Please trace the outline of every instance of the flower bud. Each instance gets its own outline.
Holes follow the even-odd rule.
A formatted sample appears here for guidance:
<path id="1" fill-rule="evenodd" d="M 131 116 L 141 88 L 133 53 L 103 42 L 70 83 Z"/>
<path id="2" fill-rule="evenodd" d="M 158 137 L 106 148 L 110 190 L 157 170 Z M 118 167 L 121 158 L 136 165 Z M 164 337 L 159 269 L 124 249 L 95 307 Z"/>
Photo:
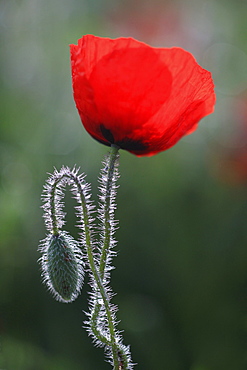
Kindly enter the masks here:
<path id="1" fill-rule="evenodd" d="M 84 277 L 84 266 L 82 253 L 75 240 L 71 236 L 64 232 L 61 232 L 60 234 L 48 236 L 45 240 L 42 248 L 43 256 L 41 259 L 44 281 L 48 286 L 49 289 L 57 300 L 64 302 L 70 302 L 76 299 L 80 292 Z"/>

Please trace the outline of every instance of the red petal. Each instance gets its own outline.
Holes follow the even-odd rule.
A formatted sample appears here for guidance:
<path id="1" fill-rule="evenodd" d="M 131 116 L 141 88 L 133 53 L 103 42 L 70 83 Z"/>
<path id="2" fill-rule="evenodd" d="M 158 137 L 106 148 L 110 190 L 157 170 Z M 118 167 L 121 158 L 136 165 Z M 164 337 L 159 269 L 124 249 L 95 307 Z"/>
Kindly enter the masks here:
<path id="1" fill-rule="evenodd" d="M 130 38 L 122 38 L 113 40 L 89 35 L 80 39 L 77 46 L 71 44 L 72 75 L 75 101 L 85 128 L 94 138 L 108 145 L 114 143 L 127 150 L 138 155 L 150 155 L 166 149 L 175 144 L 181 137 L 195 129 L 199 120 L 206 115 L 212 112 L 215 101 L 214 88 L 210 73 L 199 66 L 191 54 L 179 48 L 154 48 Z"/>

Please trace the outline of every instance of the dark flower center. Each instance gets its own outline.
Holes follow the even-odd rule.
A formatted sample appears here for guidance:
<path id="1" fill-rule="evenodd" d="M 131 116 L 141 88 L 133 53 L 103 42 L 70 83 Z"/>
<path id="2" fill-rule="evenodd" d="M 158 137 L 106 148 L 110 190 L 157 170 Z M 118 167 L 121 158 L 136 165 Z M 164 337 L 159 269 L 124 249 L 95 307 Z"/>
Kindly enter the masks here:
<path id="1" fill-rule="evenodd" d="M 112 144 L 114 144 L 118 146 L 122 149 L 129 151 L 143 152 L 147 149 L 147 145 L 145 144 L 141 141 L 137 141 L 127 137 L 120 141 L 115 142 L 114 137 L 111 131 L 110 130 L 105 128 L 103 124 L 101 124 L 100 127 L 101 132 L 103 136 L 106 140 L 107 142 L 100 142 L 102 143 L 109 146 Z"/>

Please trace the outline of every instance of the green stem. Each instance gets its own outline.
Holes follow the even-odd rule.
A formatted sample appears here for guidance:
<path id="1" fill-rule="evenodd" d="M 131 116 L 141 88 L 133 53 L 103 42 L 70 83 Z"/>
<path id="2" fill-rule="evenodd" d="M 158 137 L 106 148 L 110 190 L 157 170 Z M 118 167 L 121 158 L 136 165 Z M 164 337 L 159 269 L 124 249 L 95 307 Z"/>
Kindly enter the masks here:
<path id="1" fill-rule="evenodd" d="M 53 187 L 51 191 L 51 213 L 52 227 L 53 235 L 57 235 L 59 234 L 59 230 L 57 222 L 56 211 L 55 202 L 56 204 L 55 197 L 56 187 L 61 179 L 59 177 L 54 183 Z"/>
<path id="2" fill-rule="evenodd" d="M 91 234 L 89 224 L 89 220 L 87 207 L 86 202 L 83 191 L 82 191 L 77 180 L 75 180 L 80 194 L 84 220 L 84 228 L 86 244 L 88 260 L 92 274 L 96 283 L 102 298 L 104 305 L 108 322 L 108 326 L 110 335 L 110 345 L 112 349 L 113 358 L 114 370 L 119 370 L 118 349 L 114 325 L 114 321 L 112 317 L 110 306 L 109 298 L 102 282 L 102 274 L 99 273 L 96 266 L 93 253 L 93 248 L 91 238 Z M 111 158 L 110 162 L 111 164 L 109 167 L 112 169 L 108 171 L 110 180 L 107 192 L 107 203 L 108 211 L 106 212 L 107 216 L 107 241 L 105 242 L 104 249 L 105 258 L 106 260 L 107 251 L 109 250 L 110 234 L 109 211 L 111 187 L 112 180 L 112 176 L 114 172 L 114 166 L 118 149 L 113 146 L 110 157 Z M 96 315 L 91 325 L 93 325 L 92 329 L 97 335 L 97 331 L 95 331 L 94 324 L 96 319 Z M 99 308 L 96 304 L 95 310 L 99 313 Z M 97 338 L 101 341 L 101 336 Z"/>
<path id="3" fill-rule="evenodd" d="M 87 200 L 87 195 L 85 191 L 85 185 L 75 171 L 71 171 L 67 169 L 58 174 L 49 192 L 51 228 L 54 235 L 58 234 L 60 229 L 57 217 L 57 211 L 56 206 L 57 198 L 56 189 L 62 181 L 63 186 L 72 182 L 77 190 L 77 194 L 76 198 L 81 206 L 81 224 L 83 228 L 85 245 L 87 254 L 88 263 L 92 274 L 93 280 L 96 285 L 95 294 L 96 300 L 92 308 L 90 324 L 93 335 L 103 344 L 107 347 L 111 349 L 113 364 L 113 370 L 128 370 L 128 360 L 119 343 L 119 337 L 115 330 L 115 320 L 114 313 L 111 308 L 110 299 L 106 285 L 104 281 L 106 264 L 112 241 L 112 204 L 114 197 L 114 184 L 115 168 L 118 155 L 118 147 L 112 145 L 110 154 L 107 162 L 106 179 L 104 187 L 105 191 L 102 203 L 103 205 L 103 223 L 104 229 L 102 252 L 98 263 L 93 251 L 93 246 L 90 213 L 90 207 Z M 97 299 L 97 291 L 102 299 L 107 322 L 108 330 L 108 336 L 99 330 L 98 321 L 102 305 Z"/>
<path id="4" fill-rule="evenodd" d="M 94 307 L 92 309 L 91 321 L 90 323 L 91 329 L 95 337 L 107 346 L 111 346 L 111 344 L 108 339 L 108 338 L 103 335 L 102 334 L 98 329 L 98 318 L 101 307 L 101 305 L 97 303 L 96 303 Z"/>
<path id="5" fill-rule="evenodd" d="M 104 243 L 101 251 L 101 255 L 99 269 L 100 274 L 103 280 L 104 276 L 104 275 L 107 257 L 108 252 L 110 247 L 111 237 L 110 213 L 111 194 L 112 188 L 112 182 L 114 174 L 115 166 L 116 162 L 118 158 L 118 153 L 119 147 L 112 145 L 109 157 L 108 165 L 107 178 L 106 191 L 104 203 Z"/>
<path id="6" fill-rule="evenodd" d="M 103 300 L 104 305 L 107 317 L 109 330 L 110 334 L 110 344 L 112 348 L 114 366 L 114 370 L 118 370 L 117 344 L 116 342 L 115 331 L 113 320 L 111 314 L 111 312 L 109 302 L 109 298 L 106 292 L 100 276 L 96 267 L 93 254 L 92 249 L 91 241 L 86 236 L 87 244 L 87 254 L 90 267 L 92 273 Z M 87 235 L 87 227 L 85 222 L 85 232 Z M 96 310 L 100 309 L 99 308 L 97 304 Z M 98 337 L 99 341 L 102 338 Z M 94 321 L 96 318 L 95 316 Z"/>

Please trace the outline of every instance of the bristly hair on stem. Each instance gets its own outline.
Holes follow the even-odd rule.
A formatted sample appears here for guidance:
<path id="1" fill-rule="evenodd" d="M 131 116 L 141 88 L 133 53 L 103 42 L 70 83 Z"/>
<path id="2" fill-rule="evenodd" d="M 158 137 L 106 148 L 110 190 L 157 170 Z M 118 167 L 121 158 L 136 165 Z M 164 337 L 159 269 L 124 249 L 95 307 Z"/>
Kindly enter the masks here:
<path id="1" fill-rule="evenodd" d="M 90 187 L 85 181 L 85 175 L 78 175 L 79 170 L 74 167 L 71 171 L 69 167 L 62 167 L 60 171 L 55 170 L 46 181 L 42 195 L 45 225 L 47 229 L 48 233 L 45 239 L 41 241 L 39 249 L 42 255 L 40 259 L 43 281 L 56 299 L 62 302 L 71 302 L 76 299 L 80 292 L 84 279 L 84 272 L 85 266 L 83 248 L 86 244 L 85 233 L 82 233 L 80 243 L 61 228 L 65 225 L 65 214 L 63 210 L 64 204 L 63 199 L 65 195 L 65 187 L 68 185 L 73 197 L 77 200 L 76 215 L 78 219 L 78 227 L 83 229 L 86 222 L 91 232 L 93 221 L 92 212 L 94 208 L 90 199 Z"/>
<path id="2" fill-rule="evenodd" d="M 90 310 L 87 314 L 89 318 L 85 323 L 87 329 L 95 344 L 100 347 L 104 346 L 106 351 L 107 356 L 114 369 L 119 370 L 130 370 L 134 368 L 131 359 L 130 348 L 122 344 L 122 336 L 116 328 L 118 323 L 116 318 L 117 306 L 110 302 L 114 294 L 110 286 L 110 273 L 113 268 L 112 263 L 112 259 L 116 254 L 115 248 L 116 242 L 114 235 L 119 223 L 115 218 L 117 187 L 118 189 L 117 181 L 119 178 L 119 173 L 118 169 L 119 163 L 118 147 L 112 147 L 110 152 L 105 158 L 102 163 L 102 168 L 99 178 L 99 205 L 97 211 L 97 215 L 99 222 L 99 229 L 98 252 L 96 262 L 102 284 L 105 292 L 105 296 L 101 294 L 98 285 L 94 283 L 94 279 L 92 277 L 92 290 L 89 302 Z"/>
<path id="3" fill-rule="evenodd" d="M 44 217 L 48 235 L 41 243 L 39 250 L 42 254 L 40 261 L 42 270 L 43 280 L 51 291 L 56 299 L 63 302 L 70 302 L 77 298 L 80 292 L 84 276 L 85 265 L 90 277 L 89 282 L 92 289 L 90 293 L 88 319 L 85 323 L 86 328 L 96 346 L 104 347 L 106 355 L 114 370 L 132 370 L 134 365 L 131 359 L 130 347 L 124 345 L 122 335 L 116 328 L 118 323 L 116 318 L 117 306 L 110 302 L 114 294 L 110 286 L 110 273 L 112 269 L 112 259 L 116 254 L 115 250 L 116 242 L 114 235 L 119 223 L 115 219 L 117 181 L 119 177 L 118 166 L 118 147 L 112 145 L 110 153 L 105 158 L 99 179 L 99 204 L 97 212 L 98 224 L 97 228 L 93 217 L 94 207 L 90 198 L 90 187 L 85 181 L 85 175 L 78 175 L 79 169 L 74 168 L 71 170 L 67 167 L 62 167 L 60 171 L 55 170 L 44 185 L 43 199 Z M 77 202 L 76 213 L 78 220 L 77 225 L 80 229 L 78 241 L 74 240 L 67 232 L 62 230 L 65 223 L 65 214 L 63 210 L 64 189 L 67 185 Z M 93 238 L 98 230 L 98 239 Z"/>

